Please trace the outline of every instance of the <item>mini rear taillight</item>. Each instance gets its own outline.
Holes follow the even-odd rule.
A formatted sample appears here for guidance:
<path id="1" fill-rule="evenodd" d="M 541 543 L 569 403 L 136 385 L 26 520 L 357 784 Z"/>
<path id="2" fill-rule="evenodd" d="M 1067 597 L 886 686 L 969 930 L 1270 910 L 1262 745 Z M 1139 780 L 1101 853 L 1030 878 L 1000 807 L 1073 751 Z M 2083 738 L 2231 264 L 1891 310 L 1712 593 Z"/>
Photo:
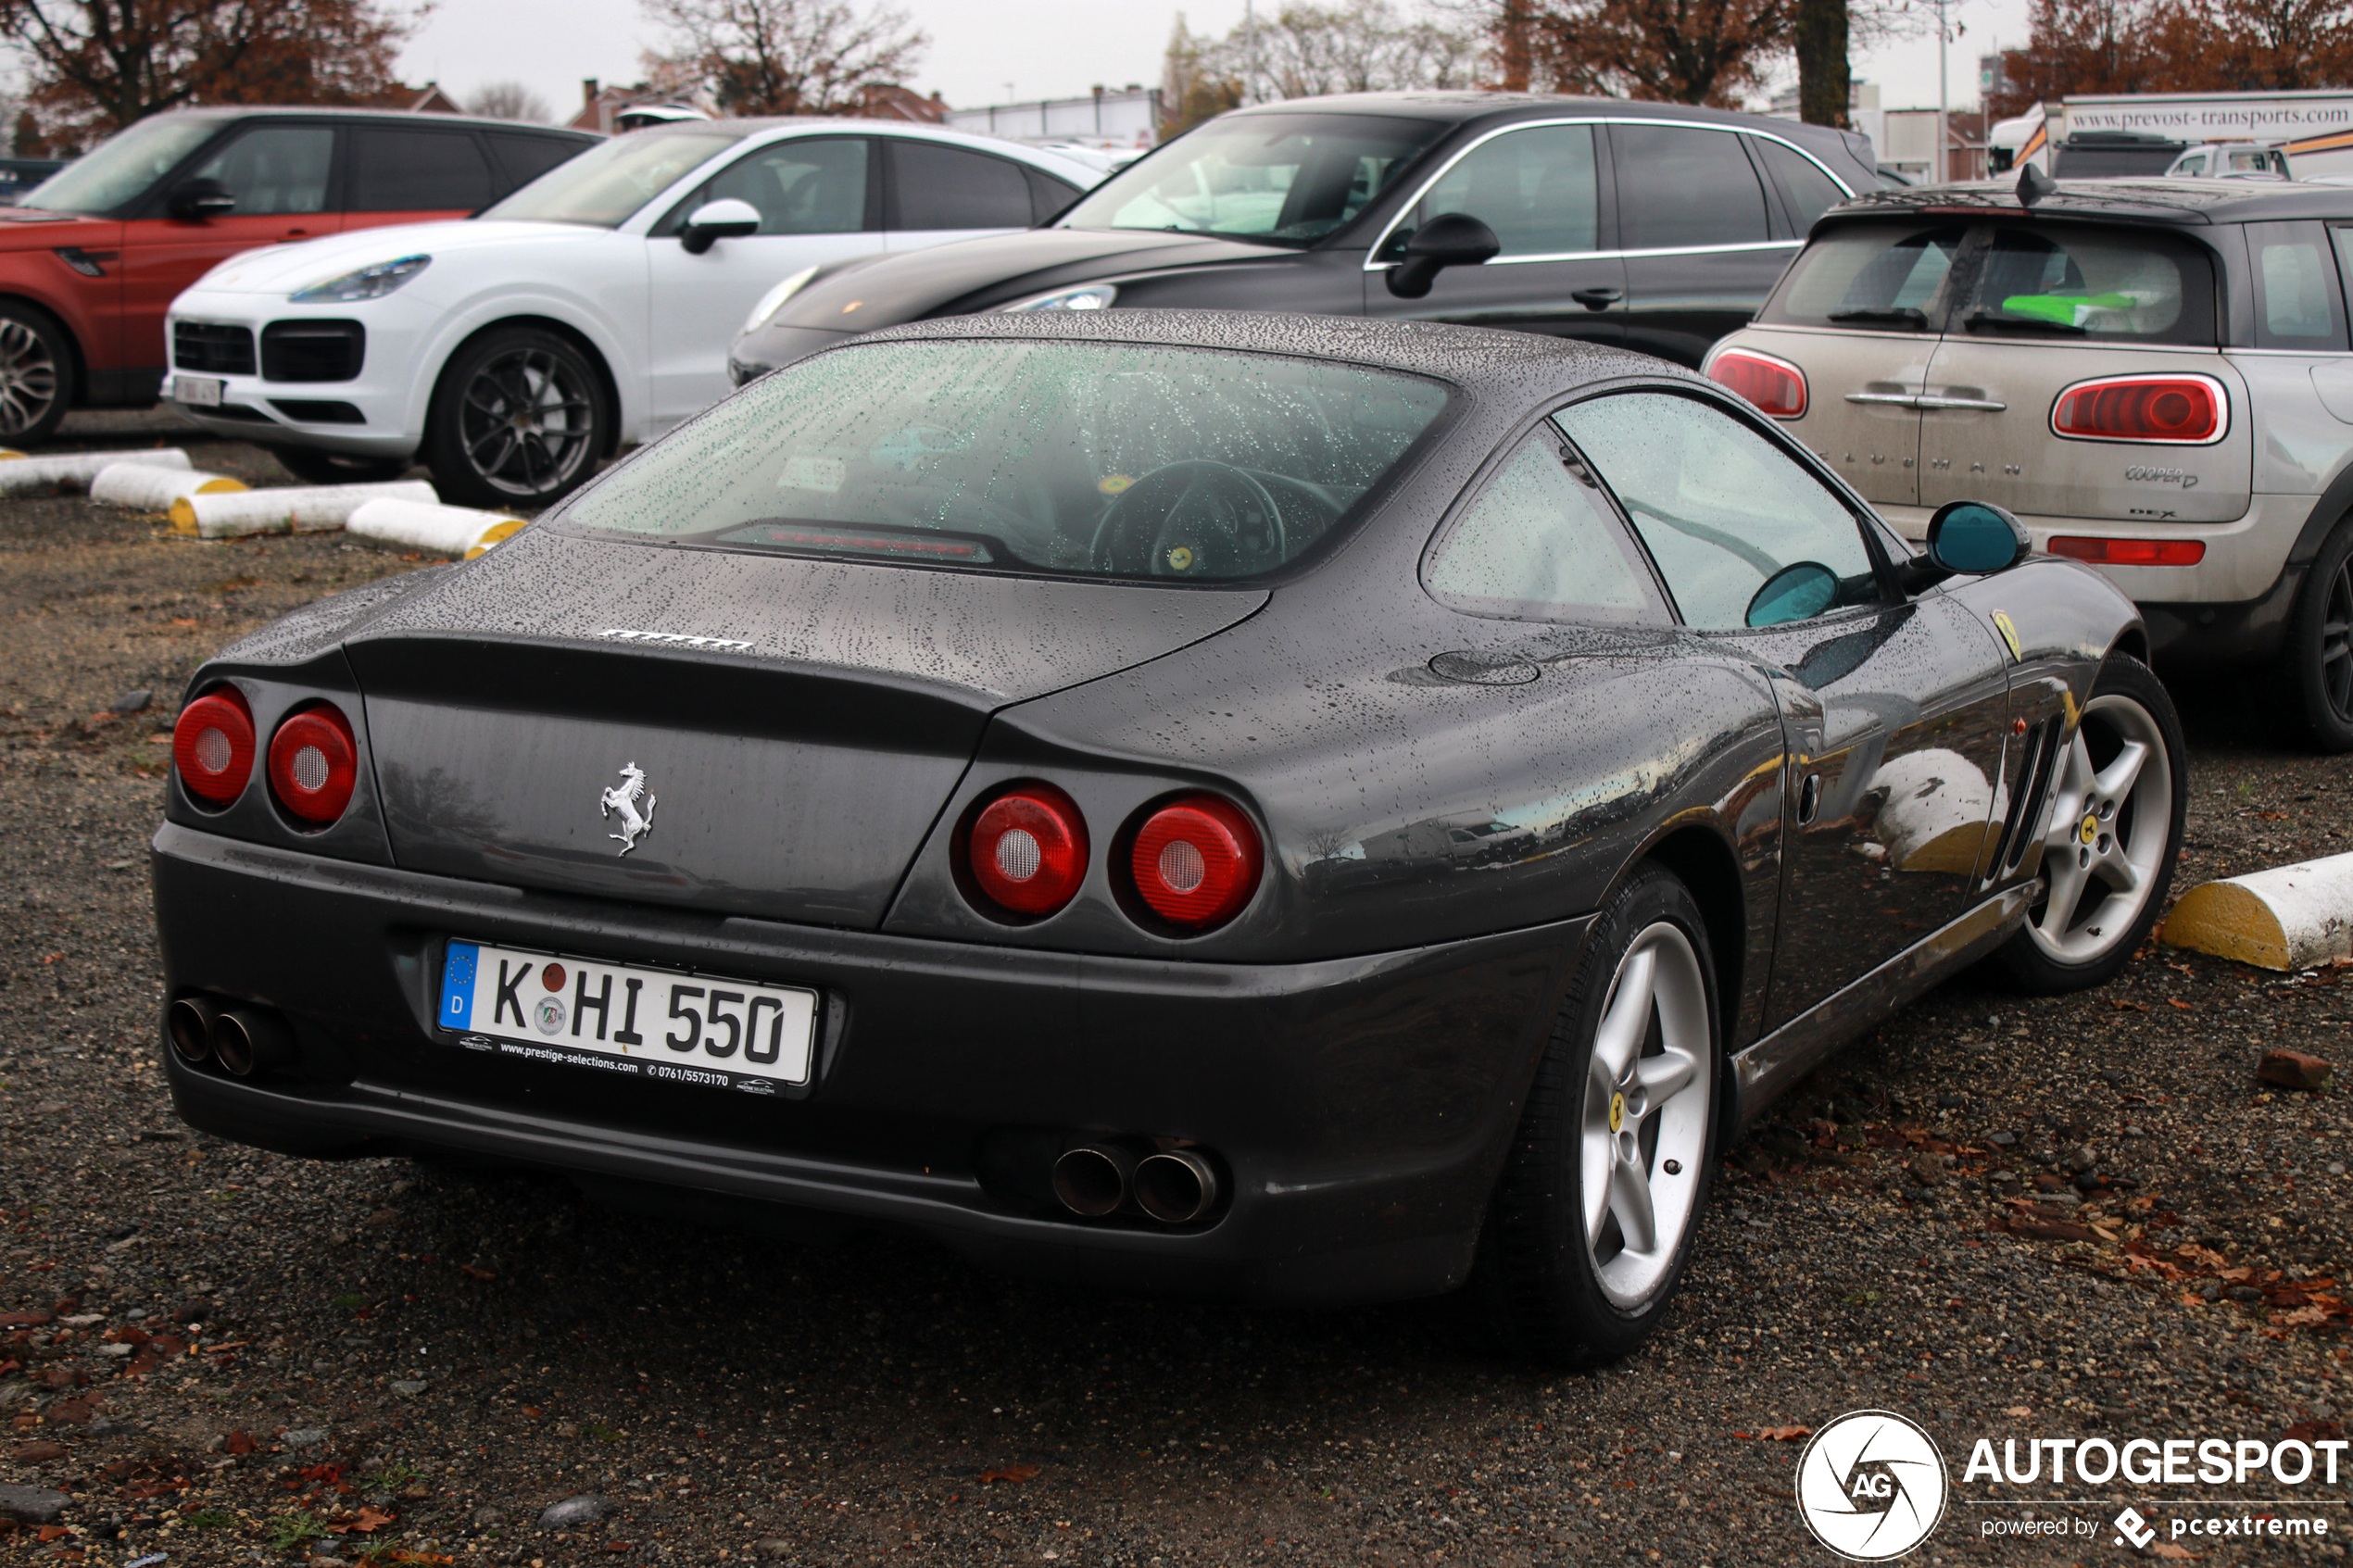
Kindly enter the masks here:
<path id="1" fill-rule="evenodd" d="M 974 881 L 989 900 L 1013 913 L 1034 917 L 1053 913 L 1070 901 L 1083 882 L 1088 861 L 1088 842 L 1083 816 L 1069 797 L 1051 784 L 1026 782 L 990 801 L 973 821 L 964 850 L 964 861 Z"/>
<path id="2" fill-rule="evenodd" d="M 342 712 L 331 704 L 319 702 L 284 720 L 273 736 L 269 749 L 268 771 L 272 791 L 283 809 L 303 822 L 315 828 L 331 824 L 341 818 L 352 797 L 357 777 L 357 749 L 351 727 Z"/>
<path id="3" fill-rule="evenodd" d="M 213 688 L 183 708 L 175 724 L 172 749 L 174 766 L 185 789 L 199 800 L 216 807 L 230 805 L 241 795 L 250 777 L 255 759 L 255 732 L 247 702 L 235 687 L 224 684 Z"/>
<path id="4" fill-rule="evenodd" d="M 2198 540 L 2159 540 L 2080 536 L 2055 536 L 2047 542 L 2050 554 L 2099 564 L 2172 567 L 2198 565 L 2207 551 L 2205 542 Z"/>
<path id="5" fill-rule="evenodd" d="M 1258 884 L 1263 859 L 1260 837 L 1250 819 L 1234 805 L 1214 796 L 1196 795 L 1180 798 L 1154 811 L 1139 831 L 1128 860 L 1135 893 L 1163 920 L 1191 931 L 1205 930 L 1229 920 L 1249 902 Z"/>
<path id="6" fill-rule="evenodd" d="M 2220 382 L 2203 375 L 2140 375 L 2106 378 L 2068 387 L 2056 398 L 2051 417 L 2052 433 L 2064 438 L 2154 444 L 2198 445 L 2220 440 L 2226 429 L 2227 396 Z"/>
<path id="7" fill-rule="evenodd" d="M 1808 397 L 1807 384 L 1802 370 L 1793 363 L 1749 350 L 1732 349 L 1719 353 L 1706 370 L 1709 378 L 1731 390 L 1762 411 L 1776 418 L 1795 419 L 1806 414 Z"/>

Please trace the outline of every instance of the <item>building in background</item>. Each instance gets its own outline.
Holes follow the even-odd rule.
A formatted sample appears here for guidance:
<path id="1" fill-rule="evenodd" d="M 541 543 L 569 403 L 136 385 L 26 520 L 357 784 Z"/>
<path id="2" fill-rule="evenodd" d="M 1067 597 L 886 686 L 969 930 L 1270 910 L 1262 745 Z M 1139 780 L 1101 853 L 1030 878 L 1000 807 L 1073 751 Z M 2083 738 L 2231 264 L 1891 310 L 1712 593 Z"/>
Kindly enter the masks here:
<path id="1" fill-rule="evenodd" d="M 1157 143 L 1163 120 L 1161 90 L 1132 84 L 1116 91 L 1096 86 L 1088 96 L 1038 100 L 967 109 L 946 109 L 943 123 L 954 129 L 1043 145 L 1079 145 L 1114 153 L 1130 153 L 1149 148 Z"/>
<path id="2" fill-rule="evenodd" d="M 1850 126 L 1871 141 L 1878 164 L 1916 182 L 1984 178 L 1986 171 L 1984 117 L 1978 111 L 1953 110 L 1948 114 L 1948 151 L 1940 174 L 1935 150 L 1938 110 L 1932 107 L 1896 109 L 1882 108 L 1880 85 L 1858 80 L 1850 84 Z M 1772 96 L 1768 112 L 1782 118 L 1798 119 L 1797 90 L 1793 86 Z"/>

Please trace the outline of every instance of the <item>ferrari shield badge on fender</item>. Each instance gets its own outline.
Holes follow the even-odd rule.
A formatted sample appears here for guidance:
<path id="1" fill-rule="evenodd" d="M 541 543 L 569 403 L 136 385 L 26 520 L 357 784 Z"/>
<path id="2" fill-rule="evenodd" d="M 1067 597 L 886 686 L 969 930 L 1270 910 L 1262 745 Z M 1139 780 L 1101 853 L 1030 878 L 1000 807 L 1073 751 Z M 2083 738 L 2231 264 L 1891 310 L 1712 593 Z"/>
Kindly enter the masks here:
<path id="1" fill-rule="evenodd" d="M 609 819 L 615 809 L 621 813 L 622 831 L 607 835 L 622 844 L 620 854 L 625 856 L 649 829 L 657 798 L 648 792 L 647 775 L 633 760 L 620 769 L 623 784 L 602 790 L 599 805 L 600 818 Z"/>
<path id="2" fill-rule="evenodd" d="M 2005 611 L 1997 609 L 1992 613 L 1991 620 L 2007 646 L 2014 661 L 2022 661 L 2023 656 L 2021 641 L 2013 623 Z"/>

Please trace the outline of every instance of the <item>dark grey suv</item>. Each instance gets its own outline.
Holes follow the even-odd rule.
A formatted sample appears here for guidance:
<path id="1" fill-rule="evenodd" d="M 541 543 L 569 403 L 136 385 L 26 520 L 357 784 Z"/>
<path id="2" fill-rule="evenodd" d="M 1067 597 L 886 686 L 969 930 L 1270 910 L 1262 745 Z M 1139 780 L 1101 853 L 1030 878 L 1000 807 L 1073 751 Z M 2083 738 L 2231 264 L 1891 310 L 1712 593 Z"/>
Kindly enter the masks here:
<path id="1" fill-rule="evenodd" d="M 1544 96 L 1436 92 L 1343 95 L 1251 107 L 1212 120 L 1114 176 L 1042 228 L 913 254 L 864 257 L 780 283 L 738 339 L 731 358 L 738 383 L 852 333 L 919 319 L 989 310 L 1178 307 L 1362 314 L 1512 328 L 1630 347 L 1695 367 L 1715 341 L 1749 320 L 1822 210 L 1881 184 L 1862 137 L 1790 120 L 1680 106 Z"/>

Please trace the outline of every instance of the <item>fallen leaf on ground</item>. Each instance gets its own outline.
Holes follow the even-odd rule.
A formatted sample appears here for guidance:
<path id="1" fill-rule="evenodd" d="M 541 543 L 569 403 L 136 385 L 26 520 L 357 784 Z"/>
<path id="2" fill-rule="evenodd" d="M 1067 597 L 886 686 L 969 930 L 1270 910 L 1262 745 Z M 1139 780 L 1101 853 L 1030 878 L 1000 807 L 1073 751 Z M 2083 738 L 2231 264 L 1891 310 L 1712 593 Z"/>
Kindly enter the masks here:
<path id="1" fill-rule="evenodd" d="M 1013 1465 L 984 1472 L 978 1478 L 983 1485 L 1000 1482 L 1024 1483 L 1033 1478 L 1040 1473 L 1040 1467 L 1036 1465 Z"/>
<path id="2" fill-rule="evenodd" d="M 2004 1413 L 2009 1417 L 2021 1419 L 2030 1417 L 2034 1413 L 2031 1407 L 2021 1405 L 2007 1408 Z"/>
<path id="3" fill-rule="evenodd" d="M 336 1534 L 371 1534 L 396 1520 L 396 1515 L 369 1507 L 362 1507 L 357 1515 L 349 1519 L 329 1524 L 328 1529 Z"/>
<path id="4" fill-rule="evenodd" d="M 2169 1560 L 2195 1561 L 2195 1554 L 2181 1547 L 2170 1542 L 2158 1541 L 2149 1548 L 2152 1556 Z"/>
<path id="5" fill-rule="evenodd" d="M 1750 1437 L 1760 1440 L 1774 1441 L 1797 1441 L 1811 1436 L 1812 1428 L 1793 1424 L 1764 1427 L 1753 1433 L 1734 1433 L 1735 1437 Z"/>

